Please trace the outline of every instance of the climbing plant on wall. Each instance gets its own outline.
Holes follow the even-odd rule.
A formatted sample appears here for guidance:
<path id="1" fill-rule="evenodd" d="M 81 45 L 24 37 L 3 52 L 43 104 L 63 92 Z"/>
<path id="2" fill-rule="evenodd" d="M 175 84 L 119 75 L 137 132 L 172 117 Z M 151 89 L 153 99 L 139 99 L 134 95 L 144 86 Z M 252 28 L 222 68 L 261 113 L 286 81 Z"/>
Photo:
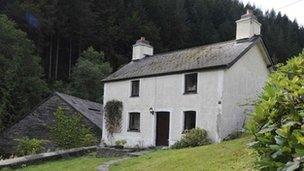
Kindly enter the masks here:
<path id="1" fill-rule="evenodd" d="M 123 105 L 121 101 L 115 100 L 110 100 L 112 101 L 108 101 L 105 106 L 105 122 L 107 131 L 109 134 L 107 135 L 111 136 L 114 134 L 112 133 L 119 132 L 121 129 L 121 125 L 122 115 Z"/>

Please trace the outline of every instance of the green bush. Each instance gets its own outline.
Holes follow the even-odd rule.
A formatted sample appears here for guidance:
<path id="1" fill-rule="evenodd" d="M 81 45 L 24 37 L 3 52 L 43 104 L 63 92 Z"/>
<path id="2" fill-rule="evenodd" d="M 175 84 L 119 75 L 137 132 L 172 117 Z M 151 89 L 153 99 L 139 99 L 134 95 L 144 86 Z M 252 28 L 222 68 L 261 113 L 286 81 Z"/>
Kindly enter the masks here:
<path id="1" fill-rule="evenodd" d="M 176 149 L 199 146 L 210 144 L 210 141 L 207 136 L 207 132 L 205 130 L 198 128 L 194 128 L 196 129 L 187 130 L 181 139 L 182 140 L 177 141 L 171 148 Z"/>
<path id="2" fill-rule="evenodd" d="M 36 138 L 31 139 L 27 137 L 25 137 L 18 140 L 17 153 L 18 156 L 30 155 L 31 154 L 36 154 L 40 152 L 42 152 L 43 148 L 43 142 L 41 140 L 35 139 Z"/>
<path id="3" fill-rule="evenodd" d="M 62 148 L 66 149 L 79 147 L 84 146 L 95 145 L 97 141 L 90 129 L 83 125 L 81 122 L 80 116 L 69 116 L 65 114 L 63 109 L 59 107 L 55 113 L 54 113 L 56 120 L 56 122 L 54 126 L 50 127 L 50 132 L 52 137 L 57 145 Z"/>
<path id="4" fill-rule="evenodd" d="M 238 130 L 238 131 L 233 132 L 223 139 L 223 141 L 228 141 L 236 139 L 241 138 L 244 133 L 242 131 Z"/>
<path id="5" fill-rule="evenodd" d="M 128 142 L 125 140 L 117 140 L 116 142 L 115 140 L 115 145 L 118 146 L 123 146 Z"/>
<path id="6" fill-rule="evenodd" d="M 258 163 L 259 168 L 265 170 L 304 170 L 304 109 L 304 52 L 298 56 L 290 60 L 289 60 L 285 66 L 281 65 L 278 67 L 277 71 L 271 74 L 264 89 L 264 91 L 256 105 L 253 113 L 246 125 L 247 130 L 255 136 L 255 141 L 250 144 L 252 148 L 254 148 L 260 156 L 260 160 Z"/>
<path id="7" fill-rule="evenodd" d="M 87 134 L 82 138 L 82 142 L 83 146 L 87 146 L 96 145 L 98 141 L 97 140 L 97 139 L 94 134 Z"/>

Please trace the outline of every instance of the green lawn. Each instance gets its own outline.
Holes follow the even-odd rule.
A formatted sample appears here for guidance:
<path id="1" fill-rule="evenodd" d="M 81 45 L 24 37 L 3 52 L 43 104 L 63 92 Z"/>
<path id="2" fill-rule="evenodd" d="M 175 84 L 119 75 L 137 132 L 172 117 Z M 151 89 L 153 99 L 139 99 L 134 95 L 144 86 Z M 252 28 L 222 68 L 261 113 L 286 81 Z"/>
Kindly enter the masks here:
<path id="1" fill-rule="evenodd" d="M 249 136 L 239 139 L 211 145 L 193 148 L 177 150 L 158 150 L 136 158 L 132 158 L 115 165 L 111 166 L 111 170 L 116 171 L 136 170 L 143 171 L 150 171 L 185 170 L 202 170 L 213 171 L 223 170 L 227 171 L 232 170 L 238 170 L 242 171 L 247 170 L 253 170 L 253 163 L 255 159 L 254 153 L 245 146 L 249 142 L 250 138 Z M 67 159 L 56 160 L 42 163 L 37 165 L 33 165 L 18 169 L 18 171 L 95 171 L 97 166 L 111 159 L 100 158 L 96 158 L 94 153 L 85 156 Z"/>
<path id="2" fill-rule="evenodd" d="M 146 171 L 153 170 L 161 171 L 164 170 L 205 170 L 209 171 L 212 170 L 216 171 L 221 170 L 241 170 L 239 171 L 248 170 L 253 170 L 253 163 L 255 158 L 253 152 L 246 147 L 246 145 L 249 141 L 251 137 L 245 137 L 239 139 L 211 145 L 200 147 L 177 150 L 159 150 L 155 152 L 150 153 L 137 158 L 133 158 L 122 162 L 123 163 L 116 164 L 111 167 L 111 170 L 117 171 L 134 170 Z"/>
<path id="3" fill-rule="evenodd" d="M 67 159 L 56 160 L 43 163 L 37 165 L 33 165 L 18 169 L 16 170 L 19 171 L 96 171 L 96 167 L 100 165 L 104 162 L 111 159 L 99 158 L 95 157 L 94 153 L 85 156 Z"/>

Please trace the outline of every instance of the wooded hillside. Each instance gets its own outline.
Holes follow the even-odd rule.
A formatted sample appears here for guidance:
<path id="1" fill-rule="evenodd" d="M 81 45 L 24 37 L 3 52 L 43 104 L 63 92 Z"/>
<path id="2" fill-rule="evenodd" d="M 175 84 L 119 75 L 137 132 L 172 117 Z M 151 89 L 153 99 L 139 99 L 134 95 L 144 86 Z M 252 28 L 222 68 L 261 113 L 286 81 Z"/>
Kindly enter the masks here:
<path id="1" fill-rule="evenodd" d="M 91 46 L 98 50 L 104 51 L 106 58 L 115 70 L 123 64 L 129 61 L 131 56 L 131 46 L 140 36 L 144 36 L 151 42 L 155 49 L 156 53 L 210 43 L 233 39 L 235 35 L 235 20 L 239 19 L 241 15 L 245 13 L 247 7 L 235 0 L 115 0 L 26 0 L 2 0 L 1 5 L 1 12 L 6 14 L 18 24 L 21 29 L 28 33 L 29 38 L 33 40 L 42 59 L 45 76 L 47 80 L 67 80 L 71 74 L 71 68 L 75 63 L 81 52 Z M 255 9 L 255 13 L 262 24 L 262 34 L 270 51 L 272 57 L 278 62 L 284 62 L 288 57 L 300 52 L 304 46 L 304 27 L 300 28 L 296 22 L 289 20 L 287 16 L 283 16 L 272 11 L 263 15 L 259 9 Z"/>
<path id="2" fill-rule="evenodd" d="M 52 90 L 62 91 L 76 96 L 94 101 L 102 102 L 102 86 L 101 79 L 124 64 L 131 60 L 132 46 L 139 37 L 144 36 L 154 47 L 156 53 L 234 39 L 235 35 L 235 22 L 248 8 L 254 9 L 255 13 L 262 25 L 262 35 L 275 62 L 285 62 L 287 58 L 301 52 L 304 46 L 304 28 L 299 26 L 296 21 L 291 21 L 287 16 L 271 11 L 264 14 L 258 9 L 243 4 L 236 0 L 0 0 L 0 111 L 0 131 L 15 122 L 38 103 Z"/>

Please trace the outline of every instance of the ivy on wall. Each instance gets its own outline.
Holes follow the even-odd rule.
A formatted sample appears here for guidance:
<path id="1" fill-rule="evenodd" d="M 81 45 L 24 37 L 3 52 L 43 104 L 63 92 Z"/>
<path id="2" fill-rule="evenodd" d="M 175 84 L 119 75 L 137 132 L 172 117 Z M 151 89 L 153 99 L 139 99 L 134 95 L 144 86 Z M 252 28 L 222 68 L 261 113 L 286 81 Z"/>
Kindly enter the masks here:
<path id="1" fill-rule="evenodd" d="M 121 130 L 121 125 L 122 115 L 123 105 L 121 101 L 115 100 L 110 100 L 112 101 L 108 101 L 105 106 L 105 120 L 106 128 L 110 136 L 114 135 L 112 134 L 118 132 Z"/>

